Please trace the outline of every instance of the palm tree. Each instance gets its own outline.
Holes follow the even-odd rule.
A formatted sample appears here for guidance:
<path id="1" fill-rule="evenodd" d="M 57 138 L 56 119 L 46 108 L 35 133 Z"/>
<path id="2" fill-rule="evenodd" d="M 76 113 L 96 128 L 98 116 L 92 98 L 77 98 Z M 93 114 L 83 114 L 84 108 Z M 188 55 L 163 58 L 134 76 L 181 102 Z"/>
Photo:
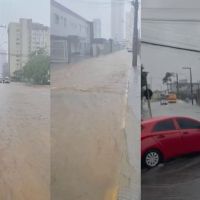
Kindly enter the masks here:
<path id="1" fill-rule="evenodd" d="M 167 90 L 169 93 L 169 85 L 172 81 L 172 79 L 173 73 L 169 72 L 166 72 L 166 73 L 163 79 L 163 84 L 166 84 L 167 86 Z M 171 89 L 171 88 L 170 87 L 170 89 Z"/>

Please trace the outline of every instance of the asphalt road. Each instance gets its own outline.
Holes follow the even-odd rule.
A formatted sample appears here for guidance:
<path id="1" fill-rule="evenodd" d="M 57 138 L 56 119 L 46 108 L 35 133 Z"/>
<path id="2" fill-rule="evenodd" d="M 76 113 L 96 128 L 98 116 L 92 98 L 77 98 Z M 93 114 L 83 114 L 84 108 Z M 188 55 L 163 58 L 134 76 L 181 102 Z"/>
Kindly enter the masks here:
<path id="1" fill-rule="evenodd" d="M 200 200 L 200 192 L 199 188 L 200 184 L 200 154 L 195 154 L 197 155 L 192 155 L 176 158 L 158 166 L 158 167 L 150 170 L 144 169 L 142 171 L 142 200 Z M 170 115 L 180 115 L 193 117 L 200 120 L 200 107 L 179 101 L 177 104 L 170 104 L 166 106 L 160 106 L 159 103 L 152 103 L 152 110 L 153 116 Z"/>
<path id="2" fill-rule="evenodd" d="M 8 84 L 0 84 L 0 163 L 0 200 L 48 200 L 50 196 L 49 186 L 50 182 L 50 155 L 49 120 L 50 108 L 49 87 L 33 87 L 18 83 L 12 83 Z"/>
<path id="3" fill-rule="evenodd" d="M 155 116 L 160 116 L 165 115 L 163 116 L 170 115 L 176 115 L 192 117 L 200 120 L 200 106 L 194 104 L 193 107 L 191 103 L 187 103 L 183 101 L 179 100 L 178 99 L 177 103 L 173 103 L 166 105 L 160 105 L 160 103 L 158 102 L 153 102 L 151 103 L 152 111 L 152 115 Z"/>

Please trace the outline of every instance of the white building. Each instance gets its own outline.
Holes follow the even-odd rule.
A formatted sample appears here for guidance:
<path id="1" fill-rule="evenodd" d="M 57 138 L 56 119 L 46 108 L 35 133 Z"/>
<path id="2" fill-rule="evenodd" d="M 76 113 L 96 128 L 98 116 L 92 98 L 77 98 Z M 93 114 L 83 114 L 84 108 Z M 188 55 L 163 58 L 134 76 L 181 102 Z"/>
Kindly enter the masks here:
<path id="1" fill-rule="evenodd" d="M 0 77 L 3 76 L 3 68 L 5 64 L 7 59 L 6 58 L 7 55 L 5 50 L 1 49 L 0 50 Z"/>
<path id="2" fill-rule="evenodd" d="M 10 23 L 8 29 L 8 60 L 10 71 L 10 75 L 13 76 L 13 73 L 17 70 L 19 70 L 23 68 L 23 67 L 27 62 L 31 53 L 39 49 L 45 49 L 49 54 L 50 52 L 50 36 L 49 29 L 48 27 L 38 23 L 33 23 L 31 19 L 20 19 L 19 23 Z"/>
<path id="3" fill-rule="evenodd" d="M 81 16 L 64 6 L 57 2 L 53 0 L 51 0 L 51 57 L 53 61 L 56 61 L 71 62 L 72 57 L 77 57 L 90 55 L 91 47 L 91 42 L 93 38 L 93 29 L 92 22 L 89 21 L 85 19 Z"/>
<path id="4" fill-rule="evenodd" d="M 94 38 L 101 38 L 101 20 L 99 19 L 94 19 L 93 22 L 93 26 Z"/>
<path id="5" fill-rule="evenodd" d="M 120 42 L 124 40 L 124 18 L 125 6 L 125 2 L 116 0 L 111 0 L 111 36 L 114 41 Z"/>
<path id="6" fill-rule="evenodd" d="M 134 12 L 132 7 L 130 11 L 126 13 L 126 30 L 125 28 L 126 32 L 126 38 L 127 46 L 128 48 L 132 48 L 133 36 L 133 25 L 134 21 L 133 23 L 134 16 Z"/>

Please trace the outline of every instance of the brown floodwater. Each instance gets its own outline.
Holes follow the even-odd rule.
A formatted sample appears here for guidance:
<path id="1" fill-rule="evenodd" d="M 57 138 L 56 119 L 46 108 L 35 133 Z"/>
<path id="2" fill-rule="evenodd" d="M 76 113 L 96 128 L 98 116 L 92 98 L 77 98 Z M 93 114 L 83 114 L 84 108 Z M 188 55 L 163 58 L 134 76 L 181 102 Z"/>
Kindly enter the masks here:
<path id="1" fill-rule="evenodd" d="M 50 98 L 49 87 L 45 87 L 37 86 L 33 87 L 18 83 L 12 83 L 8 84 L 0 84 L 0 200 L 46 200 L 50 198 L 49 186 L 50 180 L 50 139 L 49 134 Z"/>

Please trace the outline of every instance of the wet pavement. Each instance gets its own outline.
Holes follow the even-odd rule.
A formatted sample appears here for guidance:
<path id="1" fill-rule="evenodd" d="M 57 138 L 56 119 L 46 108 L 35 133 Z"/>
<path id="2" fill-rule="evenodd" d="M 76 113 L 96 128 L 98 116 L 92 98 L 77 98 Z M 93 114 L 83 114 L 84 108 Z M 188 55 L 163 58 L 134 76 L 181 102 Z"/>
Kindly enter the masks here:
<path id="1" fill-rule="evenodd" d="M 160 116 L 165 115 L 163 116 L 170 115 L 175 115 L 186 116 L 198 119 L 200 120 L 200 106 L 196 105 L 197 104 L 192 105 L 191 102 L 187 103 L 181 100 L 178 100 L 177 103 L 174 103 L 166 105 L 160 105 L 160 102 L 155 102 L 151 103 L 152 111 L 152 115 L 155 116 Z"/>
<path id="2" fill-rule="evenodd" d="M 199 186 L 200 184 L 200 155 L 198 154 L 196 155 L 192 155 L 174 159 L 163 164 L 161 164 L 157 167 L 151 170 L 143 169 L 142 174 L 142 200 L 199 200 L 200 194 Z"/>
<path id="3" fill-rule="evenodd" d="M 200 192 L 199 188 L 200 184 L 200 154 L 193 154 L 195 155 L 190 155 L 177 158 L 174 159 L 159 165 L 159 166 L 150 170 L 144 169 L 142 171 L 142 200 L 200 200 Z M 200 107 L 196 105 L 192 106 L 190 103 L 186 103 L 179 100 L 177 104 L 170 104 L 166 106 L 160 106 L 159 102 L 152 103 L 152 112 L 154 116 L 167 115 L 180 115 L 194 117 L 192 118 L 200 119 Z"/>
<path id="4" fill-rule="evenodd" d="M 8 84 L 0 84 L 0 163 L 0 200 L 48 200 L 50 197 L 49 187 L 50 181 L 50 155 L 49 124 L 50 104 L 49 91 L 49 87 L 28 86 L 18 83 L 12 83 Z"/>

